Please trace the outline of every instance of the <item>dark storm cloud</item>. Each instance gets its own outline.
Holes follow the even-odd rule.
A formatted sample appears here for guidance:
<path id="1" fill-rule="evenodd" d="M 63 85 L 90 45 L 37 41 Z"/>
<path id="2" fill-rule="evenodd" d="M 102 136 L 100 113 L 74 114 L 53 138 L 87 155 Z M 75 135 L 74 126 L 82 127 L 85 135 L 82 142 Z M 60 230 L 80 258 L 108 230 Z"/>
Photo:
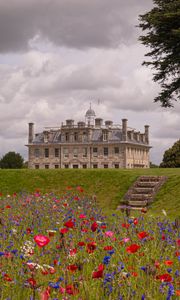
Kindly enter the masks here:
<path id="1" fill-rule="evenodd" d="M 101 47 L 115 47 L 121 43 L 129 43 L 134 40 L 137 31 L 136 27 L 138 15 L 149 9 L 153 5 L 151 0 L 98 0 L 40 0 L 8 0 L 0 2 L 0 53 L 26 50 L 29 46 L 29 41 L 38 35 L 41 40 L 45 39 L 59 46 L 64 46 L 72 48 Z"/>

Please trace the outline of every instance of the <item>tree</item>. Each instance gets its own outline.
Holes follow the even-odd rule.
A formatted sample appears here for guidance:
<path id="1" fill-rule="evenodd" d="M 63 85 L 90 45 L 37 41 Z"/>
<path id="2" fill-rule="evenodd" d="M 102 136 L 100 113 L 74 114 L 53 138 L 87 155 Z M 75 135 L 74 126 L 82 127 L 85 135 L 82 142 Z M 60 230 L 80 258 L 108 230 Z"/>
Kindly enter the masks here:
<path id="1" fill-rule="evenodd" d="M 161 162 L 160 167 L 165 168 L 180 168 L 180 140 L 176 141 L 173 146 L 164 152 L 163 159 L 162 164 Z"/>
<path id="2" fill-rule="evenodd" d="M 5 169 L 19 169 L 23 167 L 23 164 L 24 160 L 19 153 L 11 152 L 9 152 L 5 154 L 0 161 L 0 168 Z"/>
<path id="3" fill-rule="evenodd" d="M 144 14 L 139 16 L 140 21 L 139 26 L 144 32 L 145 30 L 145 35 L 140 36 L 139 39 L 145 46 L 150 47 L 150 52 L 144 55 L 151 57 L 150 61 L 144 61 L 143 65 L 150 66 L 157 71 L 153 75 L 153 80 L 160 83 L 161 89 L 160 94 L 153 100 L 156 102 L 160 102 L 162 107 L 172 107 L 173 105 L 172 101 L 177 101 L 180 97 L 180 0 L 153 0 L 155 7 L 150 11 Z"/>

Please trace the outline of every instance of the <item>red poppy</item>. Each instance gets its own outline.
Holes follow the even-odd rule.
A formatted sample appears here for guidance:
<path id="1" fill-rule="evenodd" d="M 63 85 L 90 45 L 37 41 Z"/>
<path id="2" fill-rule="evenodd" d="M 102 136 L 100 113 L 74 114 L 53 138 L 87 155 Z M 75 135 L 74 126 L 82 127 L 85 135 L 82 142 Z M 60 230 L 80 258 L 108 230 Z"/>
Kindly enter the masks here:
<path id="1" fill-rule="evenodd" d="M 133 225 L 137 225 L 138 224 L 138 220 L 139 219 L 135 218 L 133 223 L 135 224 Z"/>
<path id="2" fill-rule="evenodd" d="M 94 232 L 97 230 L 98 226 L 98 225 L 95 221 L 91 226 L 91 230 Z"/>
<path id="3" fill-rule="evenodd" d="M 148 233 L 144 231 L 141 232 L 140 231 L 137 235 L 139 239 L 142 239 L 148 236 Z"/>
<path id="4" fill-rule="evenodd" d="M 147 208 L 142 208 L 141 211 L 143 213 L 147 213 Z"/>
<path id="5" fill-rule="evenodd" d="M 39 247 L 43 247 L 47 245 L 50 241 L 50 240 L 47 236 L 41 235 L 36 235 L 34 238 L 34 240 Z"/>
<path id="6" fill-rule="evenodd" d="M 160 267 L 160 263 L 157 261 L 156 260 L 154 264 L 157 269 L 161 268 Z"/>
<path id="7" fill-rule="evenodd" d="M 103 277 L 104 265 L 102 264 L 101 263 L 98 267 L 98 271 L 94 271 L 92 274 L 92 278 L 95 278 L 93 279 L 98 278 L 102 278 Z"/>
<path id="8" fill-rule="evenodd" d="M 70 256 L 74 256 L 77 252 L 77 249 L 75 247 L 74 249 L 70 249 L 69 254 Z"/>
<path id="9" fill-rule="evenodd" d="M 164 274 L 155 276 L 157 277 L 155 278 L 158 279 L 162 281 L 163 282 L 171 282 L 172 281 L 172 277 L 167 273 Z"/>
<path id="10" fill-rule="evenodd" d="M 180 290 L 176 290 L 176 296 L 180 296 Z"/>
<path id="11" fill-rule="evenodd" d="M 86 217 L 86 215 L 82 214 L 80 214 L 79 217 L 81 219 L 85 219 Z"/>
<path id="12" fill-rule="evenodd" d="M 74 264 L 67 266 L 67 269 L 72 272 L 75 272 L 78 268 L 78 266 Z"/>
<path id="13" fill-rule="evenodd" d="M 180 247 L 180 240 L 179 238 L 176 242 L 177 246 Z"/>
<path id="14" fill-rule="evenodd" d="M 96 247 L 96 243 L 94 242 L 90 242 L 92 243 L 88 243 L 86 247 L 86 251 L 89 253 L 93 253 L 95 251 Z"/>
<path id="15" fill-rule="evenodd" d="M 62 228 L 61 230 L 60 228 L 60 233 L 64 234 L 68 232 L 68 228 Z"/>
<path id="16" fill-rule="evenodd" d="M 130 274 L 134 277 L 137 277 L 138 275 L 138 273 L 137 272 L 133 272 Z"/>
<path id="17" fill-rule="evenodd" d="M 4 274 L 3 279 L 6 281 L 11 282 L 12 281 L 12 277 L 11 279 L 10 276 L 7 274 Z"/>
<path id="18" fill-rule="evenodd" d="M 8 205 L 4 208 L 10 209 L 11 207 L 12 206 Z"/>
<path id="19" fill-rule="evenodd" d="M 130 246 L 126 248 L 126 251 L 129 253 L 133 253 L 137 252 L 140 247 L 139 245 L 135 244 L 131 244 Z"/>
<path id="20" fill-rule="evenodd" d="M 113 247 L 111 246 L 106 246 L 105 245 L 104 250 L 108 250 L 106 251 L 110 250 L 109 251 L 113 249 Z"/>
<path id="21" fill-rule="evenodd" d="M 105 225 L 101 225 L 100 228 L 102 229 L 106 229 L 108 227 Z"/>
<path id="22" fill-rule="evenodd" d="M 40 300 L 48 300 L 50 296 L 50 287 L 47 287 L 45 291 L 43 291 L 40 295 Z"/>
<path id="23" fill-rule="evenodd" d="M 162 234 L 162 240 L 165 240 L 166 236 L 165 238 L 165 234 Z"/>
<path id="24" fill-rule="evenodd" d="M 173 261 L 169 260 L 167 260 L 163 263 L 168 266 L 173 264 Z"/>
<path id="25" fill-rule="evenodd" d="M 131 224 L 126 223 L 122 223 L 121 227 L 122 226 L 124 228 L 128 229 L 130 225 Z"/>
<path id="26" fill-rule="evenodd" d="M 71 285 L 67 285 L 66 288 L 66 293 L 70 295 L 76 295 L 80 292 L 79 291 L 75 286 Z"/>
<path id="27" fill-rule="evenodd" d="M 81 186 L 77 186 L 77 188 L 76 188 L 79 192 L 83 192 L 84 191 L 82 187 Z"/>
<path id="28" fill-rule="evenodd" d="M 35 287 L 36 285 L 37 284 L 35 279 L 31 277 L 32 278 L 28 278 L 27 281 L 32 287 Z"/>
<path id="29" fill-rule="evenodd" d="M 31 228 L 27 228 L 26 231 L 27 234 L 30 234 L 31 232 Z"/>
<path id="30" fill-rule="evenodd" d="M 81 241 L 83 242 L 78 242 L 78 246 L 83 247 L 81 246 L 85 246 L 85 242 Z"/>
<path id="31" fill-rule="evenodd" d="M 65 221 L 64 226 L 66 226 L 68 228 L 73 228 L 75 226 L 74 222 L 71 221 L 73 220 L 70 220 L 66 222 Z"/>

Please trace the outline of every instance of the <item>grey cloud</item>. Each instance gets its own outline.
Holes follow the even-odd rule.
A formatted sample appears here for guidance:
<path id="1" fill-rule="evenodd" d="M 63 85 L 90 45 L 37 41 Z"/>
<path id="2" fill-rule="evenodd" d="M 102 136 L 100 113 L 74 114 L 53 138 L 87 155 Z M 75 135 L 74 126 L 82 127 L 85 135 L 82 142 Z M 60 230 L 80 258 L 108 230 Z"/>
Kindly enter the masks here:
<path id="1" fill-rule="evenodd" d="M 29 48 L 29 41 L 39 34 L 40 39 L 46 39 L 58 46 L 64 46 L 72 48 L 103 47 L 115 47 L 123 42 L 128 43 L 136 37 L 137 30 L 135 26 L 137 22 L 138 15 L 149 9 L 153 5 L 151 0 L 142 1 L 136 0 L 121 1 L 119 0 L 66 0 L 55 0 L 51 1 L 47 0 L 30 0 L 26 1 L 18 0 L 7 0 L 0 3 L 0 52 L 6 52 L 21 51 Z"/>

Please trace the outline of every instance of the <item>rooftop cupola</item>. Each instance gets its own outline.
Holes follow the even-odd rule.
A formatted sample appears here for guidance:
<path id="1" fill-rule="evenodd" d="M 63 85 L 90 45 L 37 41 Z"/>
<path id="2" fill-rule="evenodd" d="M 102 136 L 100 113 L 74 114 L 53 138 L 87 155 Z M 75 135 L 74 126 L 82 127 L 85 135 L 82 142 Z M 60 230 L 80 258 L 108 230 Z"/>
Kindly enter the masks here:
<path id="1" fill-rule="evenodd" d="M 85 115 L 85 121 L 88 126 L 94 125 L 94 121 L 96 116 L 95 111 L 91 108 L 91 104 L 90 102 L 90 107 L 87 111 Z"/>

